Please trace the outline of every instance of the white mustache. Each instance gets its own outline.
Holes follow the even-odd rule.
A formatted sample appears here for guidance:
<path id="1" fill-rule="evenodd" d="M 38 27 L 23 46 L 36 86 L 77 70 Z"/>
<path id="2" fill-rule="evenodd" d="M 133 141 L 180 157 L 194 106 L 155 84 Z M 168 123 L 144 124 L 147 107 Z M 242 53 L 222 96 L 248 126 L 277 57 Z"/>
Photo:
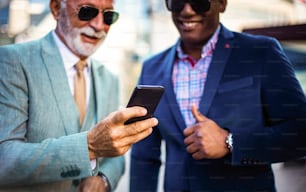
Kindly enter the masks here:
<path id="1" fill-rule="evenodd" d="M 87 35 L 88 36 L 89 36 L 100 39 L 103 38 L 107 37 L 106 36 L 106 32 L 105 31 L 95 32 L 92 28 L 88 27 L 84 27 L 86 28 L 81 28 L 80 31 L 80 33 L 83 33 Z"/>

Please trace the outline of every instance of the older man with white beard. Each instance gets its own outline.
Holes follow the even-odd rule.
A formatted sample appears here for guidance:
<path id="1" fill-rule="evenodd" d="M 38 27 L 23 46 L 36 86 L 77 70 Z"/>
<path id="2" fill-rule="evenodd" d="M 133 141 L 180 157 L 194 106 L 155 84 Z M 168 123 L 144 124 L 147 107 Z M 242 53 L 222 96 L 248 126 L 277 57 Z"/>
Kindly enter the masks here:
<path id="1" fill-rule="evenodd" d="M 152 128 L 158 124 L 157 119 L 153 118 L 126 125 L 124 124 L 128 119 L 145 115 L 146 109 L 139 107 L 126 108 L 116 111 L 119 103 L 118 87 L 118 79 L 112 74 L 99 62 L 90 57 L 104 40 L 112 24 L 118 19 L 119 15 L 114 9 L 114 0 L 50 0 L 50 9 L 57 23 L 56 28 L 40 40 L 19 44 L 0 47 L 0 187 L 0 191 L 107 191 L 114 190 L 124 170 L 124 160 L 122 156 L 133 144 L 146 137 L 152 132 Z"/>

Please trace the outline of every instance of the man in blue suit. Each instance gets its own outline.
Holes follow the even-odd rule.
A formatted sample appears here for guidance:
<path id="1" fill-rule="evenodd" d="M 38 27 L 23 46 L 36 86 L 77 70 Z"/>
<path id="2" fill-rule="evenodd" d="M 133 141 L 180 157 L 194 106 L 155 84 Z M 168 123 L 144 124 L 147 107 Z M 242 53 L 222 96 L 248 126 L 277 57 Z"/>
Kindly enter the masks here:
<path id="1" fill-rule="evenodd" d="M 50 0 L 50 9 L 57 22 L 56 29 L 41 39 L 26 43 L 0 47 L 0 187 L 0 191 L 56 191 L 60 192 L 73 191 L 80 191 L 101 192 L 114 190 L 124 170 L 124 159 L 122 155 L 129 149 L 132 144 L 149 135 L 152 131 L 152 127 L 157 125 L 157 120 L 153 118 L 127 125 L 123 123 L 131 118 L 145 115 L 146 109 L 139 107 L 124 108 L 118 111 L 118 79 L 100 63 L 90 57 L 103 41 L 112 24 L 118 19 L 118 13 L 114 11 L 114 0 Z"/>
<path id="2" fill-rule="evenodd" d="M 161 160 L 161 142 L 165 141 L 165 161 L 164 190 L 168 192 L 231 191 L 275 191 L 274 178 L 270 163 L 294 159 L 305 155 L 306 127 L 306 104 L 304 95 L 296 78 L 292 67 L 279 44 L 275 39 L 261 36 L 256 36 L 229 31 L 219 22 L 219 15 L 225 11 L 228 0 L 166 0 L 167 7 L 172 13 L 172 19 L 180 35 L 179 42 L 144 62 L 138 84 L 149 84 L 164 85 L 165 93 L 154 115 L 159 119 L 159 124 L 150 136 L 132 146 L 130 188 L 132 192 L 141 191 L 156 191 Z"/>

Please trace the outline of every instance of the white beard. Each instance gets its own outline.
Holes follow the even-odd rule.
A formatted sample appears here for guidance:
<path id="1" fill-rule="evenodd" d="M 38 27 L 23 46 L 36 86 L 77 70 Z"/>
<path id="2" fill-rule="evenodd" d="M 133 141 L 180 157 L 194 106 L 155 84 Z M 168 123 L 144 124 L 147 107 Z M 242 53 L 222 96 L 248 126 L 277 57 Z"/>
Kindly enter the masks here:
<path id="1" fill-rule="evenodd" d="M 85 28 L 71 28 L 70 32 L 64 34 L 64 37 L 68 46 L 75 51 L 79 55 L 87 57 L 93 54 L 98 48 L 105 39 L 106 35 L 107 34 L 103 31 L 99 32 L 95 32 L 92 28 L 88 27 L 83 27 Z M 94 37 L 100 39 L 99 43 L 97 44 L 85 43 L 81 41 L 81 35 L 82 33 L 87 35 L 88 36 Z"/>

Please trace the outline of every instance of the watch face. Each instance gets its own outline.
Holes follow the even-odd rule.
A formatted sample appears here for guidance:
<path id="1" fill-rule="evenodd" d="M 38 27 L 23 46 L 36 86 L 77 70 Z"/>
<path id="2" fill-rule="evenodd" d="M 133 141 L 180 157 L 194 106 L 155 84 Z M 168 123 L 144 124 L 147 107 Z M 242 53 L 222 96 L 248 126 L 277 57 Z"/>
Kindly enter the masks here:
<path id="1" fill-rule="evenodd" d="M 233 148 L 233 140 L 232 135 L 233 134 L 229 133 L 226 139 L 227 148 L 232 152 Z"/>

